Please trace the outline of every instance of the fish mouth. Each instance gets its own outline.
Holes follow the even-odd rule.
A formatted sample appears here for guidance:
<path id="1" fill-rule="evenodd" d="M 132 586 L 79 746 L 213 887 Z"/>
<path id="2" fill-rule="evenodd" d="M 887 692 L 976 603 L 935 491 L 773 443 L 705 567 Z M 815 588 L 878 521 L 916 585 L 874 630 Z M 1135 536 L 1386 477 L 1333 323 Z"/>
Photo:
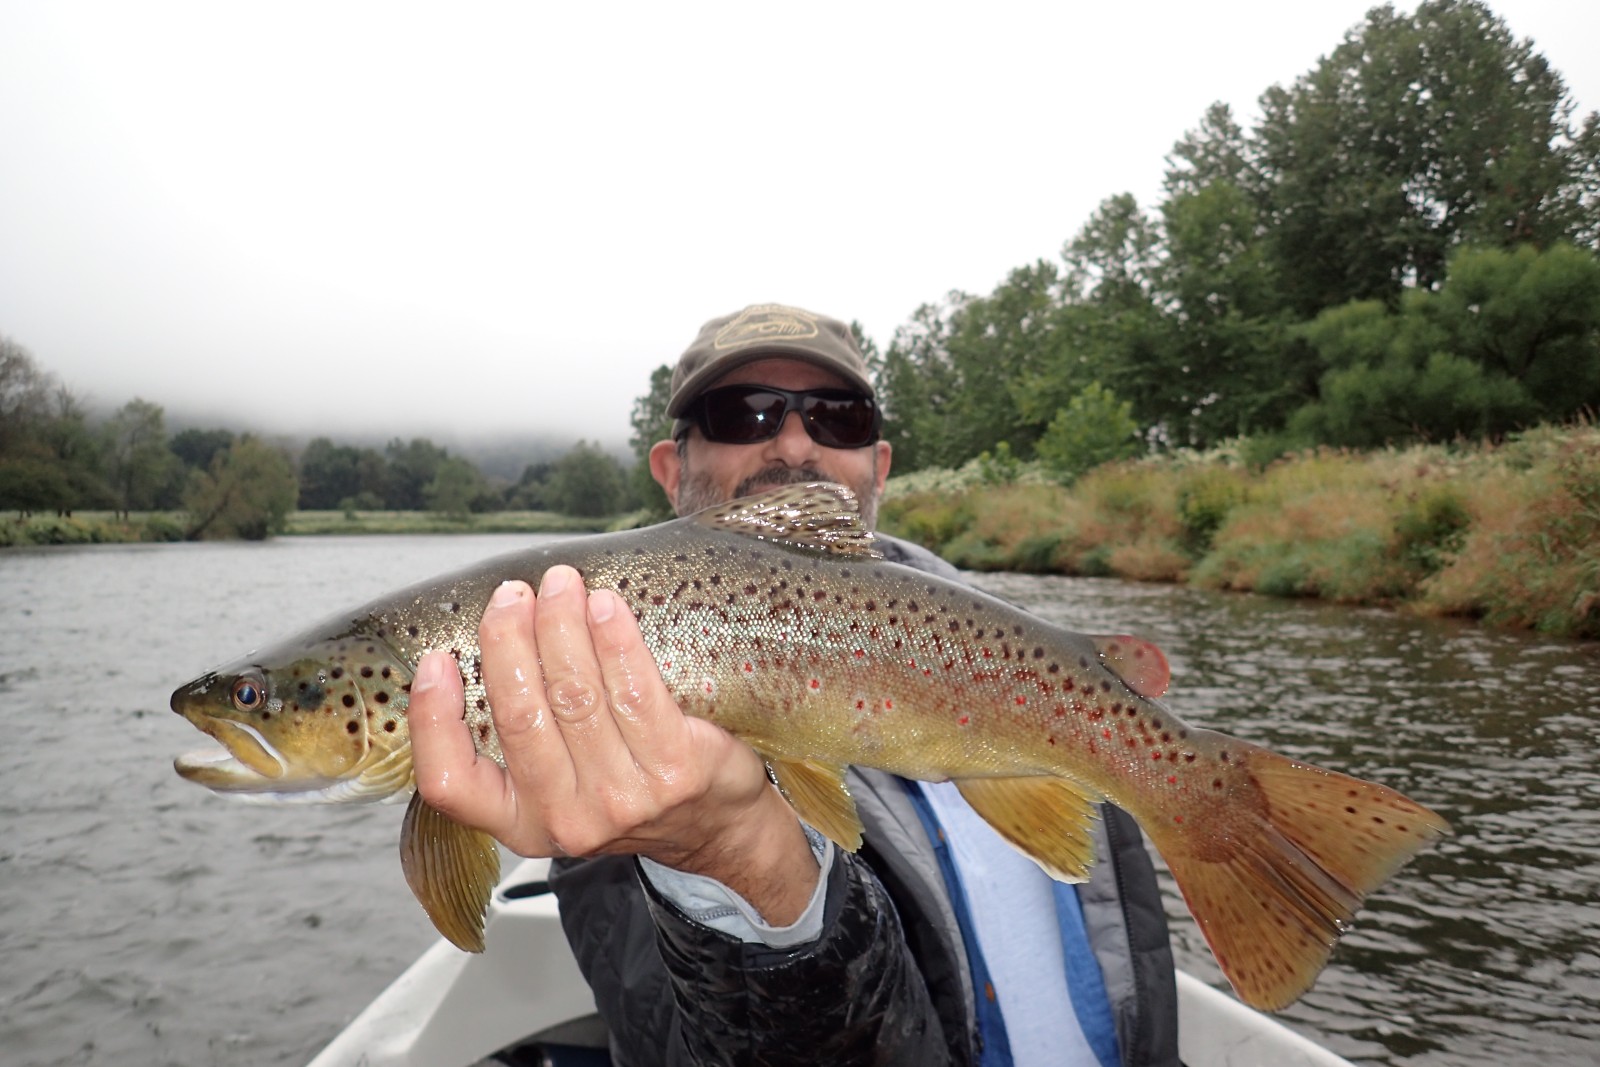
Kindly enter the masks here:
<path id="1" fill-rule="evenodd" d="M 218 791 L 237 792 L 262 791 L 282 786 L 282 780 L 288 773 L 288 761 L 255 729 L 247 725 L 210 716 L 203 716 L 195 720 L 195 725 L 222 745 L 224 750 L 210 749 L 186 753 L 175 758 L 174 768 L 181 777 Z"/>

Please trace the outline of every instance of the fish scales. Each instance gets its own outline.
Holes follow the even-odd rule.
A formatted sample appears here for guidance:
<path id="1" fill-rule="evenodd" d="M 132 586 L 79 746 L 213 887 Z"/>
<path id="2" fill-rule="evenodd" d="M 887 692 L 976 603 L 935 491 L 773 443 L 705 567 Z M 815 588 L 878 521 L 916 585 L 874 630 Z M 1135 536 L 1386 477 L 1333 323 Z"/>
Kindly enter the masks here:
<path id="1" fill-rule="evenodd" d="M 509 579 L 536 585 L 552 565 L 572 565 L 591 589 L 614 589 L 631 609 L 666 684 L 685 712 L 719 724 L 760 751 L 800 815 L 848 848 L 859 843 L 860 825 L 841 779 L 846 765 L 872 766 L 923 781 L 953 779 L 977 812 L 1054 877 L 1081 881 L 1092 859 L 1093 802 L 1106 797 L 1132 813 L 1163 854 L 1223 969 L 1245 1000 L 1259 1007 L 1280 1008 L 1309 986 L 1364 896 L 1446 827 L 1441 818 L 1388 788 L 1301 764 L 1253 745 L 1183 723 L 1160 702 L 1169 674 L 1159 649 L 1133 637 L 1073 634 L 977 590 L 878 559 L 847 490 L 832 485 L 790 486 L 649 529 L 586 538 L 502 556 L 375 601 L 273 649 L 204 676 L 173 694 L 173 707 L 223 744 L 232 759 L 179 757 L 178 773 L 214 789 L 339 800 L 379 800 L 409 789 L 411 769 L 404 711 L 412 673 L 427 651 L 449 651 L 462 669 L 466 722 L 480 753 L 503 763 L 482 672 L 477 626 L 493 590 Z M 414 795 L 401 838 L 408 880 L 440 930 L 462 947 L 481 948 L 482 911 L 499 865 L 492 843 L 439 815 Z"/>

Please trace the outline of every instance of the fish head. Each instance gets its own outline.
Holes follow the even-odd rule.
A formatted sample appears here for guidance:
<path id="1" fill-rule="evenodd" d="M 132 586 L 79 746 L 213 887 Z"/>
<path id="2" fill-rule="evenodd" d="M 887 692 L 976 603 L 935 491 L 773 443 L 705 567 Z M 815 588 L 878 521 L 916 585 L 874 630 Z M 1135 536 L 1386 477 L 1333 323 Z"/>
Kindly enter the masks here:
<path id="1" fill-rule="evenodd" d="M 409 666 L 382 641 L 348 636 L 298 641 L 211 671 L 175 690 L 170 701 L 173 710 L 220 743 L 224 749 L 182 754 L 174 763 L 179 776 L 219 792 L 286 800 L 326 801 L 383 799 L 407 789 L 411 783 L 410 749 L 405 717 L 412 674 Z"/>

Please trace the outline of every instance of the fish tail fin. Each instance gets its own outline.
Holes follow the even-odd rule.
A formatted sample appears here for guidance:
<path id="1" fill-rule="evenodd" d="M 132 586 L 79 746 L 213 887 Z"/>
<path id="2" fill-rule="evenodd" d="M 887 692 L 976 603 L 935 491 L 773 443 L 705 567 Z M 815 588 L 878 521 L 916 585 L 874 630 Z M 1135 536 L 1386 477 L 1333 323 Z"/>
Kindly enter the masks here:
<path id="1" fill-rule="evenodd" d="M 1387 787 L 1309 765 L 1251 745 L 1229 741 L 1246 771 L 1224 797 L 1193 807 L 1186 816 L 1172 811 L 1146 825 L 1221 967 L 1243 1001 L 1261 1010 L 1280 1010 L 1308 990 L 1327 961 L 1337 938 L 1348 929 L 1363 898 L 1449 827 L 1443 818 Z"/>

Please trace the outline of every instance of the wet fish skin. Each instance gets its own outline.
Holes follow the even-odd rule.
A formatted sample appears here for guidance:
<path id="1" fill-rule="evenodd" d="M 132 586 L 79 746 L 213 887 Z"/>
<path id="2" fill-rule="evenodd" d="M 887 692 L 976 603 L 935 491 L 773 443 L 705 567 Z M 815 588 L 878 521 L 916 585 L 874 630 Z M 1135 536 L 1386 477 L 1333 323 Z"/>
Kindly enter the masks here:
<path id="1" fill-rule="evenodd" d="M 877 559 L 846 489 L 812 486 L 781 489 L 647 530 L 581 539 L 504 556 L 385 597 L 263 653 L 204 676 L 174 693 L 173 707 L 226 746 L 236 760 L 220 765 L 180 756 L 178 773 L 214 789 L 324 800 L 373 800 L 405 791 L 412 779 L 404 713 L 412 672 L 427 650 L 450 650 L 462 668 L 468 726 L 480 753 L 503 763 L 482 679 L 476 628 L 489 596 L 506 579 L 531 583 L 559 562 L 577 567 L 589 587 L 615 589 L 631 607 L 666 682 L 685 712 L 719 724 L 761 751 L 802 816 L 848 848 L 859 843 L 860 825 L 842 781 L 844 766 L 858 763 L 925 780 L 954 779 L 975 810 L 1055 877 L 1081 881 L 1093 859 L 1089 833 L 1095 801 L 1108 797 L 1135 816 L 1163 854 L 1227 974 L 1248 1003 L 1280 1008 L 1309 986 L 1364 895 L 1445 828 L 1441 819 L 1390 789 L 1301 764 L 1221 734 L 1187 726 L 1157 701 L 1168 675 L 1157 649 L 1130 638 L 1091 638 L 1051 625 L 971 588 Z M 413 796 L 401 843 L 408 879 L 440 930 L 462 947 L 481 947 L 481 910 L 499 868 L 492 841 L 452 823 Z M 240 707 L 240 687 L 260 705 Z"/>

